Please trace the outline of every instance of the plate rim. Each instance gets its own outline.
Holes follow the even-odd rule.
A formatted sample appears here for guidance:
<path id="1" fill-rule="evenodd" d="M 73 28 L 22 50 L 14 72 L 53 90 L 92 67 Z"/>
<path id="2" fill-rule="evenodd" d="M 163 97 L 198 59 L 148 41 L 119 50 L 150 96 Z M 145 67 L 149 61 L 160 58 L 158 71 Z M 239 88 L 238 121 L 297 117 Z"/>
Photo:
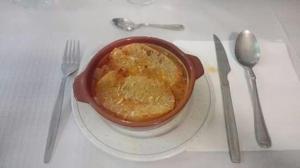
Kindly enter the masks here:
<path id="1" fill-rule="evenodd" d="M 185 151 L 186 147 L 190 141 L 194 138 L 204 125 L 207 121 L 208 116 L 211 114 L 214 109 L 215 103 L 215 96 L 214 91 L 213 84 L 210 78 L 209 74 L 205 73 L 203 77 L 204 77 L 206 82 L 210 87 L 209 86 L 210 103 L 209 107 L 210 107 L 207 113 L 204 117 L 204 119 L 200 126 L 197 130 L 194 135 L 193 135 L 188 139 L 184 142 L 176 147 L 167 151 L 163 151 L 163 152 L 157 154 L 153 154 L 139 155 L 131 153 L 126 153 L 115 149 L 108 146 L 103 142 L 94 137 L 90 131 L 83 122 L 82 117 L 79 113 L 78 101 L 76 100 L 74 96 L 73 90 L 72 88 L 71 96 L 71 100 L 72 112 L 76 122 L 78 126 L 81 131 L 91 143 L 101 150 L 105 152 L 118 158 L 130 160 L 135 161 L 145 161 L 143 162 L 151 161 L 155 161 L 164 159 L 172 157 Z"/>

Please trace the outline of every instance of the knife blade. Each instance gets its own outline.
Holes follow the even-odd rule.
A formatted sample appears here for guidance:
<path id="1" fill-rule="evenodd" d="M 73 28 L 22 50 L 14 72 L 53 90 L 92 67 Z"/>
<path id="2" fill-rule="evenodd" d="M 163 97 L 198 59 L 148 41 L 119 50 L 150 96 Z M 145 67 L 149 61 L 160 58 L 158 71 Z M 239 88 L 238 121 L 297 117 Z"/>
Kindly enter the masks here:
<path id="1" fill-rule="evenodd" d="M 219 38 L 215 35 L 213 35 L 215 46 L 216 51 L 218 68 L 221 87 L 222 96 L 224 113 L 225 122 L 227 138 L 227 142 L 228 144 L 230 157 L 232 162 L 235 163 L 240 163 L 240 152 L 238 134 L 235 119 L 231 96 L 229 83 L 228 79 L 228 75 L 231 70 L 230 66 L 224 47 Z"/>

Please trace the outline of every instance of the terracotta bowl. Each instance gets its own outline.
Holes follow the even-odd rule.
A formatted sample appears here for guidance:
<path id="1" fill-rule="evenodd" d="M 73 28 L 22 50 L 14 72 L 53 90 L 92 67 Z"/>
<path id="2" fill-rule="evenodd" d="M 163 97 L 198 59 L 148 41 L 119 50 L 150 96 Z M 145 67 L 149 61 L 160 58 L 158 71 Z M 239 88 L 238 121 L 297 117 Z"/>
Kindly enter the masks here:
<path id="1" fill-rule="evenodd" d="M 100 115 L 114 123 L 124 126 L 137 128 L 140 127 L 151 127 L 160 125 L 165 123 L 173 118 L 177 114 L 181 111 L 188 101 L 192 93 L 194 86 L 195 80 L 199 78 L 204 74 L 204 70 L 199 58 L 185 53 L 178 48 L 173 44 L 167 41 L 161 39 L 150 37 L 130 37 L 122 39 L 113 42 L 109 44 L 96 53 L 96 54 L 90 61 L 83 72 L 82 72 L 76 77 L 73 85 L 73 89 L 75 97 L 78 101 L 90 104 Z M 188 81 L 188 85 L 186 93 L 184 97 L 181 102 L 177 102 L 176 107 L 171 111 L 159 117 L 149 121 L 128 121 L 118 117 L 114 115 L 114 113 L 104 107 L 104 106 L 97 104 L 92 95 L 91 89 L 92 77 L 95 70 L 99 62 L 115 48 L 126 45 L 131 43 L 148 43 L 157 45 L 168 50 L 174 54 L 181 61 L 185 67 L 187 71 Z"/>

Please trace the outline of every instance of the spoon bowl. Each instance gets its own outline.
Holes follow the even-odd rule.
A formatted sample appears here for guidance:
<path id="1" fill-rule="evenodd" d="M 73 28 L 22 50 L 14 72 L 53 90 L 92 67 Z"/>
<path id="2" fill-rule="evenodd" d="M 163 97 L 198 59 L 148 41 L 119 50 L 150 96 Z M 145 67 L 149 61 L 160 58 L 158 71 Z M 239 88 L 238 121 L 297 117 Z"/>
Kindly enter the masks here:
<path id="1" fill-rule="evenodd" d="M 125 18 L 113 18 L 112 21 L 117 27 L 127 31 L 132 31 L 137 28 L 140 27 L 138 26 L 140 25 L 136 24 L 130 20 Z"/>
<path id="2" fill-rule="evenodd" d="M 247 67 L 252 67 L 257 64 L 260 58 L 260 49 L 256 38 L 255 35 L 248 30 L 244 30 L 246 31 L 241 32 L 238 37 L 236 41 L 235 53 L 237 58 L 240 63 L 241 64 Z"/>

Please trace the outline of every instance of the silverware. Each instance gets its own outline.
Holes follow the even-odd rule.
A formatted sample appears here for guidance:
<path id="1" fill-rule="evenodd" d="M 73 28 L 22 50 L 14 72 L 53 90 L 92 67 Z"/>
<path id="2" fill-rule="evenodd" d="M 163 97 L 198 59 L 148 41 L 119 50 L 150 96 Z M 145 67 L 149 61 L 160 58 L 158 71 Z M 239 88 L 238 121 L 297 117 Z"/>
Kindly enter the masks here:
<path id="1" fill-rule="evenodd" d="M 184 30 L 184 25 L 180 24 L 159 24 L 143 23 L 139 23 L 137 24 L 130 20 L 125 18 L 113 18 L 112 21 L 118 28 L 128 31 L 132 31 L 139 28 L 144 27 L 150 27 L 166 29 L 180 31 L 180 30 Z"/>
<path id="2" fill-rule="evenodd" d="M 71 40 L 66 42 L 66 45 L 63 58 L 63 62 L 61 67 L 63 75 L 62 80 L 60 86 L 59 92 L 54 109 L 52 113 L 52 116 L 48 133 L 47 142 L 45 151 L 44 156 L 44 163 L 48 163 L 50 161 L 55 143 L 57 132 L 59 127 L 60 117 L 61 115 L 63 102 L 65 85 L 66 81 L 71 74 L 78 70 L 80 61 L 80 46 L 79 41 L 78 41 Z"/>
<path id="3" fill-rule="evenodd" d="M 246 71 L 247 71 L 248 76 L 247 74 L 248 81 L 250 81 L 250 87 L 249 87 L 251 94 L 253 104 L 254 114 L 254 121 L 256 140 L 260 147 L 268 148 L 271 147 L 271 141 L 265 122 L 262 112 L 262 111 L 258 94 L 256 82 L 256 77 L 252 68 L 256 65 L 259 60 L 260 56 L 260 49 L 258 43 L 254 34 L 249 31 L 250 30 L 246 30 L 242 32 L 238 35 L 238 36 L 235 47 L 235 54 L 240 64 L 244 66 Z"/>
<path id="4" fill-rule="evenodd" d="M 218 68 L 221 86 L 222 95 L 224 112 L 225 121 L 227 137 L 227 140 L 229 148 L 229 152 L 231 160 L 234 163 L 239 163 L 240 161 L 240 152 L 238 136 L 233 107 L 232 102 L 230 90 L 229 82 L 227 77 L 231 69 L 230 70 L 230 65 L 224 48 L 221 42 L 217 36 L 213 35 L 216 51 Z"/>

